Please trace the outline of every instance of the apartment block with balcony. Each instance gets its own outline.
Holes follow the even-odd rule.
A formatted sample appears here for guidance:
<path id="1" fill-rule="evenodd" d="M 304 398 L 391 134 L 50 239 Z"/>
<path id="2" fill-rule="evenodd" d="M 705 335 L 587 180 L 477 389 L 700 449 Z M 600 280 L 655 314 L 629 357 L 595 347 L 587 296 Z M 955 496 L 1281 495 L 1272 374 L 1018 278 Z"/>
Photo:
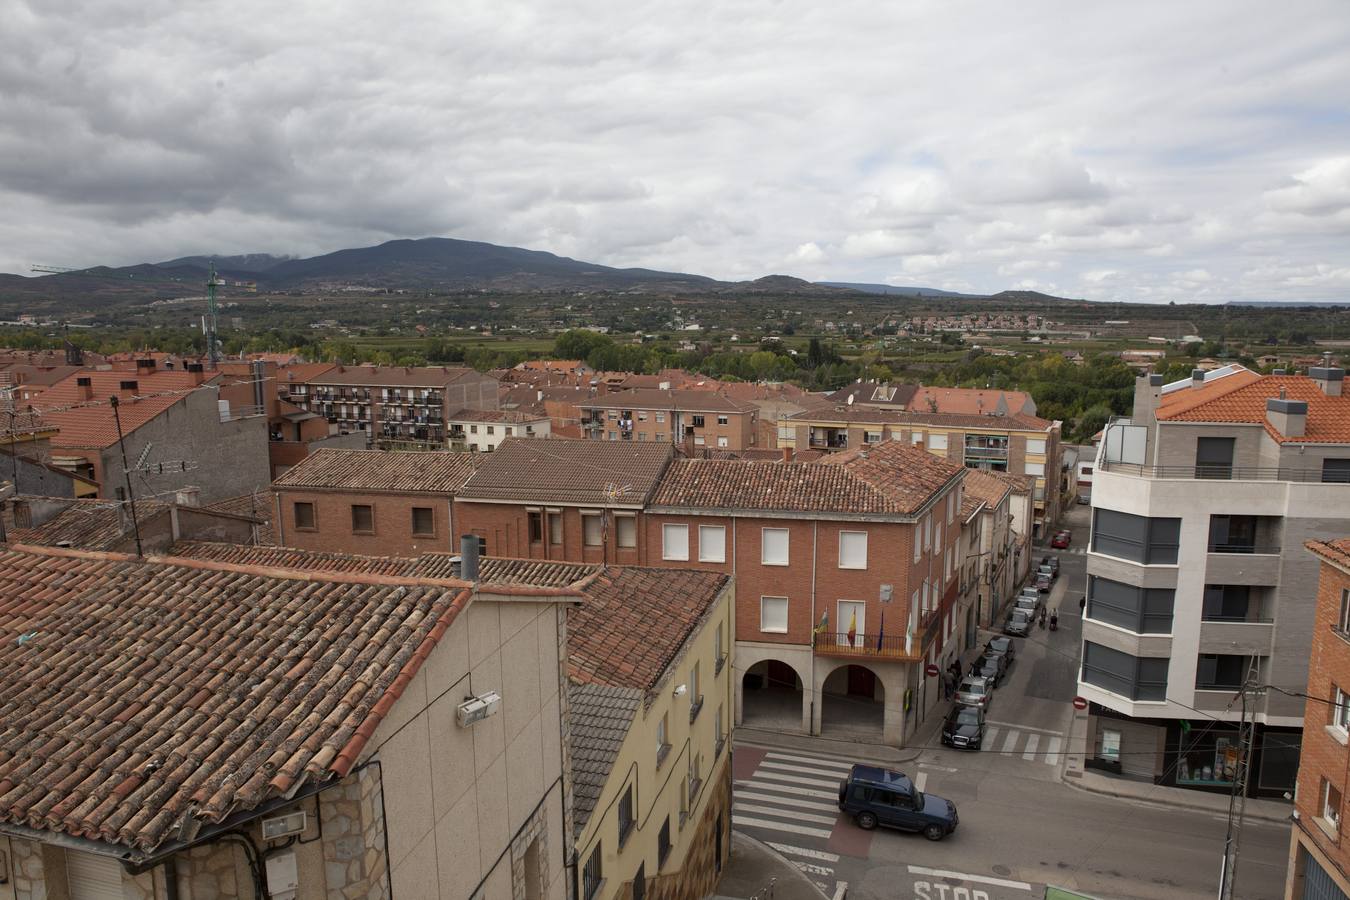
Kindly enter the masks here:
<path id="1" fill-rule="evenodd" d="M 1085 765 L 1164 784 L 1229 792 L 1237 754 L 1238 688 L 1246 681 L 1291 687 L 1307 682 L 1318 565 L 1303 550 L 1304 541 L 1327 539 L 1350 532 L 1350 399 L 1341 396 L 1342 370 L 1316 367 L 1306 376 L 1259 374 L 1231 365 L 1169 384 L 1150 374 L 1137 379 L 1133 416 L 1108 424 L 1094 466 L 1087 599 L 1079 693 L 1089 700 Z M 1302 701 L 1268 690 L 1256 699 L 1257 740 L 1250 789 L 1253 795 L 1278 796 L 1293 788 L 1303 716 Z"/>
<path id="2" fill-rule="evenodd" d="M 1057 521 L 1061 513 L 1061 447 L 1060 424 L 1024 411 L 1011 412 L 994 409 L 985 413 L 929 412 L 896 410 L 855 404 L 811 409 L 779 421 L 777 436 L 778 447 L 838 452 L 894 440 L 924 448 L 931 453 L 974 469 L 1030 476 L 1034 479 L 1033 492 L 1034 515 L 1030 526 L 1033 539 L 1041 536 Z"/>
<path id="3" fill-rule="evenodd" d="M 461 409 L 448 416 L 449 433 L 448 437 L 450 449 L 477 452 L 492 452 L 506 439 L 512 437 L 548 437 L 551 433 L 551 419 L 547 414 L 515 410 L 493 409 L 489 410 L 471 409 Z"/>
<path id="4" fill-rule="evenodd" d="M 448 415 L 462 409 L 496 409 L 498 405 L 498 381 L 473 369 L 457 367 L 338 366 L 327 369 L 305 380 L 286 381 L 287 400 L 304 410 L 322 416 L 339 431 L 347 432 L 368 431 L 374 444 L 390 449 L 445 448 L 449 436 Z"/>
<path id="5" fill-rule="evenodd" d="M 652 564 L 734 573 L 737 581 L 735 636 L 739 669 L 736 690 L 736 723 L 790 732 L 839 735 L 902 746 L 942 696 L 940 683 L 923 675 L 926 662 L 945 667 L 974 631 L 959 605 L 962 467 L 905 444 L 890 442 L 805 463 L 681 458 L 670 463 L 643 515 L 644 547 Z"/>
<path id="6" fill-rule="evenodd" d="M 692 390 L 633 389 L 600 395 L 579 405 L 583 435 L 589 439 L 680 444 L 693 451 L 706 449 L 743 450 L 756 446 L 759 411 L 755 405 L 731 399 L 712 391 Z"/>

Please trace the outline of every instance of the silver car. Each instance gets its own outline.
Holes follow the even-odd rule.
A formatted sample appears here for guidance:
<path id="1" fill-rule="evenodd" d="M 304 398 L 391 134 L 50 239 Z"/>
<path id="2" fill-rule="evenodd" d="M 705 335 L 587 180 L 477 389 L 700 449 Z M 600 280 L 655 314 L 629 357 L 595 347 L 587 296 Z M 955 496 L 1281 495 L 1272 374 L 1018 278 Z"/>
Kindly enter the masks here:
<path id="1" fill-rule="evenodd" d="M 977 676 L 966 676 L 960 683 L 955 696 L 956 704 L 976 707 L 988 710 L 993 690 L 987 679 Z"/>

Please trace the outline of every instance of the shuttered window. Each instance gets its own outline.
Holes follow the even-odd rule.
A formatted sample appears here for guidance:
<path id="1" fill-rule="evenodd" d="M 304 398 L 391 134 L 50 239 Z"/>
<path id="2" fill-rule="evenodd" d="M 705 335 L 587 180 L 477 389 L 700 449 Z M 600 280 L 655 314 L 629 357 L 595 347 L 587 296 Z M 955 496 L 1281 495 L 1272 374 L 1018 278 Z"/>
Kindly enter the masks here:
<path id="1" fill-rule="evenodd" d="M 66 850 L 67 879 L 71 900 L 123 900 L 122 868 L 116 860 L 76 850 Z"/>

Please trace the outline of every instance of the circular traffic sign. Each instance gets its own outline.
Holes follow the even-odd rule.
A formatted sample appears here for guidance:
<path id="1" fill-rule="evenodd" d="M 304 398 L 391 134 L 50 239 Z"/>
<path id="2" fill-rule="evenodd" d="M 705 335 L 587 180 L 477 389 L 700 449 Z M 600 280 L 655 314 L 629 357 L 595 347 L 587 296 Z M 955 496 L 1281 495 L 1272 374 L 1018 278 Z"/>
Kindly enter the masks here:
<path id="1" fill-rule="evenodd" d="M 937 665 L 931 663 L 926 665 L 925 671 L 927 676 L 932 677 L 936 677 L 939 673 L 939 669 Z"/>
<path id="2" fill-rule="evenodd" d="M 1075 709 L 1080 710 L 1085 710 L 1088 706 L 1088 701 L 1085 697 L 1077 696 L 1073 698 L 1072 703 Z"/>

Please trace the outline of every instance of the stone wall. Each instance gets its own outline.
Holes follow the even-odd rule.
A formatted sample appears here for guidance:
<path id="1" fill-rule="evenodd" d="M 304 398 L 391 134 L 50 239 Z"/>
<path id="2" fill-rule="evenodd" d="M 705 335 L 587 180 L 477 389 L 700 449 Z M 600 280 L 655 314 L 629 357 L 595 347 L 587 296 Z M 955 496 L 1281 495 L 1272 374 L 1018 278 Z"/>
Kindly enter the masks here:
<path id="1" fill-rule="evenodd" d="M 45 870 L 40 844 L 11 837 L 9 842 L 12 858 L 11 862 L 16 900 L 47 900 L 48 896 L 45 884 Z"/>
<path id="2" fill-rule="evenodd" d="M 379 772 L 373 767 L 364 770 L 323 794 L 320 814 L 322 822 L 324 873 L 328 900 L 382 900 L 389 897 L 385 851 L 383 807 Z"/>
<path id="3" fill-rule="evenodd" d="M 690 841 L 687 853 L 679 870 L 646 880 L 646 897 L 652 900 L 699 900 L 712 894 L 720 875 L 720 869 L 717 864 L 719 841 L 721 845 L 720 865 L 725 866 L 730 857 L 731 787 L 732 775 L 729 752 L 721 756 L 721 769 L 718 774 L 713 793 Z M 624 900 L 632 900 L 632 883 L 624 885 Z M 720 816 L 721 832 L 717 831 Z"/>

